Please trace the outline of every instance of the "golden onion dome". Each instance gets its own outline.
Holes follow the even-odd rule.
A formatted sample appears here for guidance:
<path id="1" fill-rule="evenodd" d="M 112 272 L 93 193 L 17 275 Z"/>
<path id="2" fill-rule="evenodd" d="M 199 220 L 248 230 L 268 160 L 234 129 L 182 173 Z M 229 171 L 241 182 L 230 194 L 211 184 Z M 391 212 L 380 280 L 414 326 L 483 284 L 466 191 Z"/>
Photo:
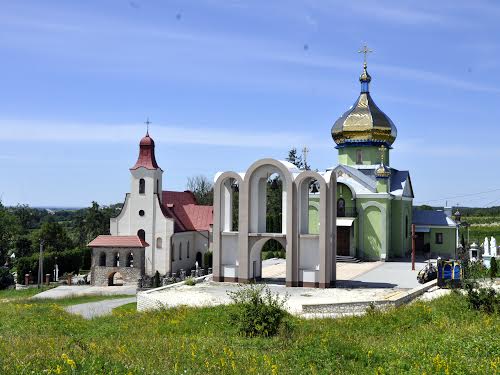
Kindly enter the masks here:
<path id="1" fill-rule="evenodd" d="M 367 71 L 367 66 L 365 61 L 362 74 L 359 79 L 361 83 L 361 91 L 360 95 L 352 107 L 339 118 L 334 124 L 331 131 L 333 139 L 338 146 L 344 146 L 350 144 L 371 144 L 378 145 L 383 144 L 389 147 L 393 144 L 397 136 L 397 130 L 391 119 L 382 111 L 376 105 L 370 95 L 369 90 L 369 84 L 372 78 Z"/>

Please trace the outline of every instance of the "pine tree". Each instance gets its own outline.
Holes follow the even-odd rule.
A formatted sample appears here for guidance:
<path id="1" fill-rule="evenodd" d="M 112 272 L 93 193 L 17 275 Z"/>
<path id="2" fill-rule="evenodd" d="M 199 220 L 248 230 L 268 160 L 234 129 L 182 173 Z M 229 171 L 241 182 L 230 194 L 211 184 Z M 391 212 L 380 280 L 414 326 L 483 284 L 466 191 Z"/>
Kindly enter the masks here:
<path id="1" fill-rule="evenodd" d="M 297 149 L 294 146 L 293 148 L 289 150 L 288 156 L 285 160 L 295 165 L 298 169 L 302 169 L 304 167 L 302 159 L 302 156 L 298 155 Z"/>

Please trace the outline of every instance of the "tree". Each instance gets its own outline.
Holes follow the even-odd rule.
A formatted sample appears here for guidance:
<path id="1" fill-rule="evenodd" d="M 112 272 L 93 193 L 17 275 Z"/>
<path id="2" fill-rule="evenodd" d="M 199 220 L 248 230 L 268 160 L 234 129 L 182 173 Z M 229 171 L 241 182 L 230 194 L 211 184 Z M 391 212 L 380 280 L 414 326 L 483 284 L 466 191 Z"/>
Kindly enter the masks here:
<path id="1" fill-rule="evenodd" d="M 294 146 L 293 148 L 289 150 L 287 159 L 285 160 L 295 165 L 298 169 L 302 169 L 304 166 L 302 159 L 302 156 L 298 155 L 297 149 Z"/>
<path id="2" fill-rule="evenodd" d="M 0 267 L 0 290 L 1 290 L 5 289 L 14 284 L 14 278 L 12 274 L 10 272 L 8 268 L 4 267 Z"/>
<path id="3" fill-rule="evenodd" d="M 208 178 L 202 175 L 198 175 L 196 176 L 188 178 L 187 189 L 192 192 L 195 196 L 197 203 L 201 205 L 213 205 L 213 185 L 208 179 Z"/>
<path id="4" fill-rule="evenodd" d="M 13 247 L 14 242 L 17 237 L 21 231 L 21 227 L 17 218 L 8 211 L 3 205 L 0 200 L 0 266 L 5 263 L 10 251 Z"/>
<path id="5" fill-rule="evenodd" d="M 73 248 L 73 243 L 67 233 L 64 227 L 60 223 L 52 221 L 47 221 L 42 224 L 41 228 L 33 232 L 32 237 L 32 248 L 38 249 L 41 240 L 45 241 L 44 242 L 44 247 L 45 251 L 49 252 L 58 252 Z"/>

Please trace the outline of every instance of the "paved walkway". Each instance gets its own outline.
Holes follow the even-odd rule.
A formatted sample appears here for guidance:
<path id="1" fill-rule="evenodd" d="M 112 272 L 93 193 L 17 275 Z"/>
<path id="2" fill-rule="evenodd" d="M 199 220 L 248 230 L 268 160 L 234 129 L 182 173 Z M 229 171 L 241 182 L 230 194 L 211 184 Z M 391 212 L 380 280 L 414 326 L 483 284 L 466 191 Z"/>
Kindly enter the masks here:
<path id="1" fill-rule="evenodd" d="M 367 272 L 382 265 L 384 262 L 363 262 L 359 263 L 337 263 L 337 280 L 350 280 Z M 279 278 L 284 279 L 286 275 L 286 259 L 274 258 L 262 261 L 262 277 L 265 279 L 274 279 Z"/>
<path id="2" fill-rule="evenodd" d="M 82 316 L 86 319 L 91 319 L 95 317 L 106 315 L 111 313 L 113 309 L 123 305 L 136 302 L 136 297 L 128 297 L 130 298 L 113 299 L 96 302 L 85 303 L 66 307 L 66 311 L 73 314 L 77 314 Z"/>
<path id="3" fill-rule="evenodd" d="M 37 299 L 55 299 L 75 297 L 80 296 L 103 295 L 136 295 L 136 286 L 109 286 L 101 287 L 85 285 L 86 286 L 68 285 L 63 285 L 37 294 L 30 298 Z"/>
<path id="4" fill-rule="evenodd" d="M 405 262 L 383 262 L 377 267 L 369 271 L 346 282 L 341 282 L 339 286 L 366 288 L 366 287 L 411 289 L 420 285 L 417 280 L 418 271 L 425 267 L 426 262 L 417 262 L 415 266 L 415 271 L 411 271 L 411 262 Z M 343 280 L 340 276 L 337 280 Z"/>

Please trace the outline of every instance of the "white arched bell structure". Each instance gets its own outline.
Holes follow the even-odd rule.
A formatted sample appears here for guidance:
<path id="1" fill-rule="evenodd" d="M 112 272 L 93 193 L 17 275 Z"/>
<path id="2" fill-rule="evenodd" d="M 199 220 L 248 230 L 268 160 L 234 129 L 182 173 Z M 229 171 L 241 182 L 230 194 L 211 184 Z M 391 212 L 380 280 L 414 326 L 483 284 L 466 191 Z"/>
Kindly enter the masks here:
<path id="1" fill-rule="evenodd" d="M 213 233 L 214 239 L 213 272 L 215 281 L 228 281 L 247 282 L 261 278 L 261 249 L 270 238 L 277 241 L 286 249 L 286 286 L 330 287 L 335 283 L 335 233 L 331 231 L 335 229 L 335 206 L 334 208 L 336 185 L 335 176 L 329 172 L 322 174 L 311 171 L 301 171 L 289 162 L 272 159 L 261 159 L 252 164 L 244 174 L 226 172 L 217 174 L 214 189 L 214 222 Z M 282 182 L 282 233 L 266 233 L 266 193 L 268 177 L 278 173 Z M 308 213 L 309 185 L 314 179 L 320 186 L 319 219 L 320 227 L 319 234 L 310 234 L 308 228 Z M 232 231 L 232 189 L 230 181 L 237 181 L 239 188 L 239 200 L 238 231 Z"/>

